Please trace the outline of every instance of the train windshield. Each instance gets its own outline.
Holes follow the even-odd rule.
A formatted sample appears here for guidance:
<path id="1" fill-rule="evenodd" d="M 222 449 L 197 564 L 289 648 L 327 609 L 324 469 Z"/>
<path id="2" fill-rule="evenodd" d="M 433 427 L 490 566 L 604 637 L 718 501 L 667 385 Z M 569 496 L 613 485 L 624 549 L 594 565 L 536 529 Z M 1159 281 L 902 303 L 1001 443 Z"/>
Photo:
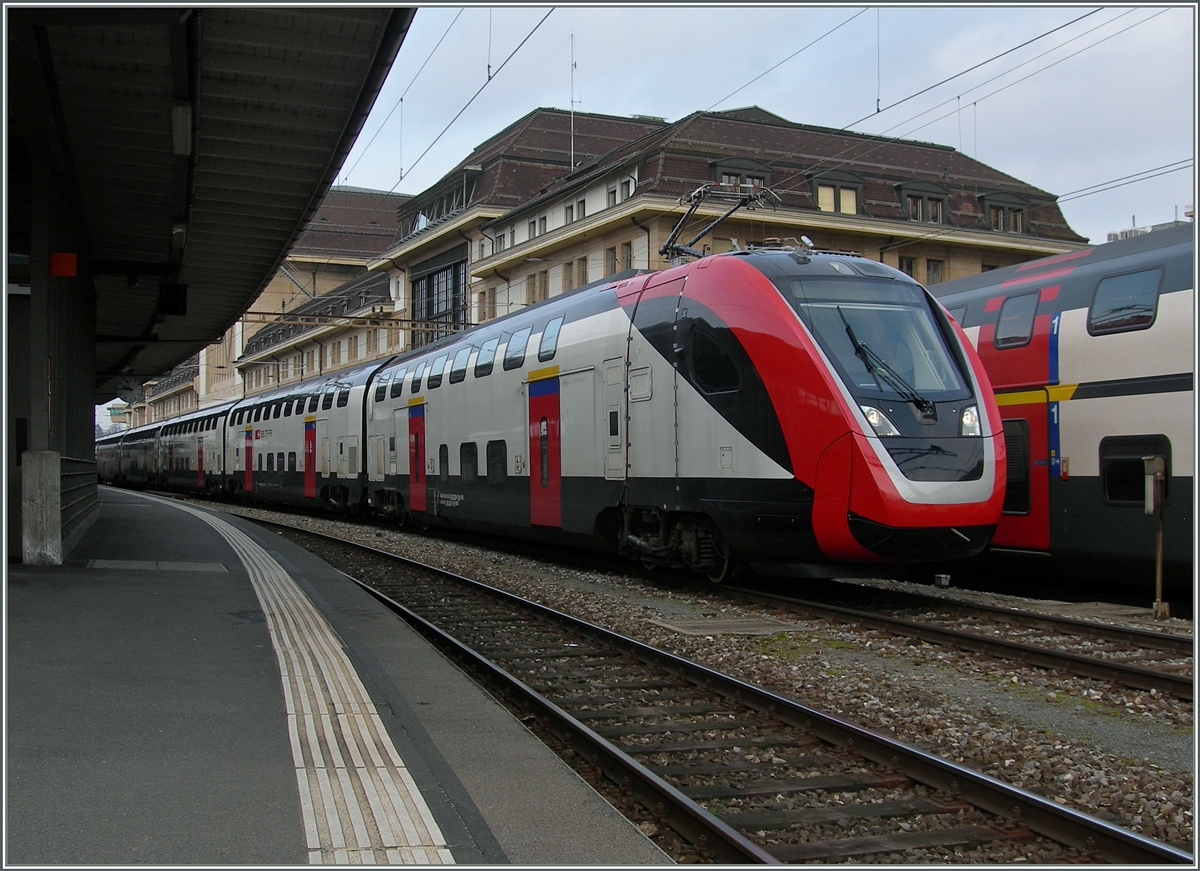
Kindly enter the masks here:
<path id="1" fill-rule="evenodd" d="M 777 277 L 774 281 L 795 309 L 855 396 L 912 402 L 920 408 L 932 402 L 964 399 L 972 395 L 933 315 L 925 293 L 918 285 L 894 281 Z"/>

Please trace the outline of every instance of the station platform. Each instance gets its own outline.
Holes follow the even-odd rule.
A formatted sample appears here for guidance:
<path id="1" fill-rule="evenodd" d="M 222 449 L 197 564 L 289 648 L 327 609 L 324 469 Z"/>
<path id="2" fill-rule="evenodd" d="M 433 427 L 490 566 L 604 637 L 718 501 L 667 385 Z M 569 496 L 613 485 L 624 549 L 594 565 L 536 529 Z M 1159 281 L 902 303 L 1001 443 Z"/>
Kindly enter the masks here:
<path id="1" fill-rule="evenodd" d="M 99 518 L 60 567 L 9 565 L 6 600 L 6 865 L 142 865 L 465 864 L 565 865 L 670 864 L 670 859 L 599 796 L 516 719 L 393 614 L 310 553 L 241 519 L 149 495 L 101 487 Z"/>

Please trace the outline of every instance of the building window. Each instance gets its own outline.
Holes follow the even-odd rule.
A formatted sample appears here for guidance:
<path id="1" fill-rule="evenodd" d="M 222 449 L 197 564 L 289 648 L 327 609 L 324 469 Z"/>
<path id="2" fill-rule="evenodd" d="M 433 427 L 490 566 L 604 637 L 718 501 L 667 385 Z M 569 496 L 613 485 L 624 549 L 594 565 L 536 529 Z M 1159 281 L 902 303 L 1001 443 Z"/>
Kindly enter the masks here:
<path id="1" fill-rule="evenodd" d="M 939 283 L 943 281 L 943 261 L 939 260 L 929 259 L 926 262 L 926 285 L 929 286 Z"/>
<path id="2" fill-rule="evenodd" d="M 532 220 L 528 222 L 527 229 L 527 239 L 534 239 L 537 234 L 537 226 L 536 221 Z"/>
<path id="3" fill-rule="evenodd" d="M 629 199 L 631 192 L 631 180 L 625 180 L 621 182 L 621 200 L 623 201 Z"/>
<path id="4" fill-rule="evenodd" d="M 588 278 L 587 257 L 576 260 L 577 283 L 579 287 L 588 283 Z"/>
<path id="5" fill-rule="evenodd" d="M 614 247 L 605 249 L 604 272 L 605 277 L 612 275 L 617 271 L 617 249 Z"/>
<path id="6" fill-rule="evenodd" d="M 547 231 L 547 216 L 540 216 L 538 219 L 538 235 L 544 235 Z"/>
<path id="7" fill-rule="evenodd" d="M 347 345 L 348 345 L 347 360 L 351 362 L 358 360 L 358 336 L 353 336 L 349 338 Z"/>
<path id="8" fill-rule="evenodd" d="M 898 269 L 911 277 L 915 277 L 915 258 L 911 257 L 901 256 L 898 259 Z"/>
<path id="9" fill-rule="evenodd" d="M 486 241 L 481 239 L 479 243 L 479 250 L 478 259 L 481 260 L 486 257 Z"/>
<path id="10" fill-rule="evenodd" d="M 940 185 L 927 182 L 911 182 L 897 185 L 896 189 L 908 220 L 929 223 L 945 223 L 948 213 L 949 191 Z"/>
<path id="11" fill-rule="evenodd" d="M 1000 232 L 1024 233 L 1026 228 L 1026 213 L 1030 203 L 1024 196 L 1006 192 L 992 192 L 979 197 L 982 211 L 991 229 Z"/>
<path id="12" fill-rule="evenodd" d="M 500 252 L 504 251 L 506 246 L 505 235 L 504 233 L 498 233 L 496 239 L 495 248 L 496 252 Z"/>
<path id="13" fill-rule="evenodd" d="M 626 242 L 620 244 L 620 257 L 618 267 L 621 270 L 632 269 L 632 243 Z"/>
<path id="14" fill-rule="evenodd" d="M 607 207 L 614 207 L 617 203 L 617 190 L 615 185 L 608 187 L 606 195 L 607 198 L 606 203 Z"/>
<path id="15" fill-rule="evenodd" d="M 583 220 L 586 216 L 586 201 L 582 199 L 576 202 L 575 213 L 576 211 L 576 220 Z"/>
<path id="16" fill-rule="evenodd" d="M 571 260 L 563 264 L 562 273 L 562 292 L 566 292 L 574 288 L 574 264 Z"/>
<path id="17" fill-rule="evenodd" d="M 564 207 L 564 224 L 571 224 L 574 220 L 574 204 L 566 204 Z"/>
<path id="18" fill-rule="evenodd" d="M 943 198 L 915 195 L 907 195 L 907 211 L 909 220 L 936 223 L 943 223 L 945 210 Z"/>
<path id="19" fill-rule="evenodd" d="M 857 214 L 858 190 L 852 187 L 841 187 L 837 185 L 819 184 L 818 189 L 818 210 L 825 212 L 852 214 Z"/>
<path id="20" fill-rule="evenodd" d="M 454 333 L 457 327 L 465 325 L 469 306 L 466 285 L 467 247 L 465 243 L 455 249 L 416 267 L 425 274 L 412 282 L 413 319 L 437 325 L 423 330 L 414 330 L 412 334 L 412 345 L 417 347 Z M 438 262 L 459 257 L 464 258 L 443 266 Z"/>
<path id="21" fill-rule="evenodd" d="M 549 271 L 542 271 L 538 273 L 538 300 L 545 300 L 549 298 Z"/>

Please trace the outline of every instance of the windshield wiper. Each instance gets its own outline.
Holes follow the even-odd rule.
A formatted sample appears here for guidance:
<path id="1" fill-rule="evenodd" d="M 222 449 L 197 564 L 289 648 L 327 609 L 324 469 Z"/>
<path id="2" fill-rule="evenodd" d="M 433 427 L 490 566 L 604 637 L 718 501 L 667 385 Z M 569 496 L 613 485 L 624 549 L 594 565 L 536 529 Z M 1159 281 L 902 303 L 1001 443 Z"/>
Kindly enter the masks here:
<path id="1" fill-rule="evenodd" d="M 859 339 L 839 306 L 837 310 L 845 326 L 846 332 L 855 349 L 855 354 L 861 358 L 868 372 L 876 382 L 877 386 L 881 391 L 880 376 L 906 401 L 912 402 L 922 414 L 934 414 L 935 407 L 933 403 L 919 394 L 912 386 L 890 367 L 888 363 Z"/>

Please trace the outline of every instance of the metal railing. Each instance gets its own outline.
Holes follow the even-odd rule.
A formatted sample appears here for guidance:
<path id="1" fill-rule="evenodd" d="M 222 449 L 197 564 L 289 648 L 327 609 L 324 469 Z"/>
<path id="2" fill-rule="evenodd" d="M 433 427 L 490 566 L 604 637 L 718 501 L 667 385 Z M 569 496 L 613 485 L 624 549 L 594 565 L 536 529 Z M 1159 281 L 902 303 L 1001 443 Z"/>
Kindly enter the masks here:
<path id="1" fill-rule="evenodd" d="M 72 536 L 98 509 L 97 466 L 95 461 L 72 458 L 63 456 L 60 460 L 60 497 L 61 541 L 68 542 Z"/>

